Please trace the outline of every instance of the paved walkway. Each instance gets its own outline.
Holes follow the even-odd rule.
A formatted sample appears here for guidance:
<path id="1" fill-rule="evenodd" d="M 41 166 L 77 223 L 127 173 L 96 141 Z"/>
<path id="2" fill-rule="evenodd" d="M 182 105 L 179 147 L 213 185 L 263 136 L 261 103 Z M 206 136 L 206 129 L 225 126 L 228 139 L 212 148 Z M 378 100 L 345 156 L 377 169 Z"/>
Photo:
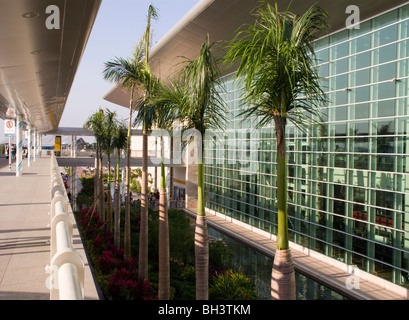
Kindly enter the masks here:
<path id="1" fill-rule="evenodd" d="M 51 157 L 42 157 L 33 162 L 31 166 L 27 168 L 27 158 L 23 162 L 23 174 L 19 177 L 15 177 L 15 163 L 13 163 L 10 172 L 5 158 L 0 159 L 0 300 L 50 300 L 50 293 L 46 285 L 47 279 L 50 275 L 45 272 L 45 267 L 50 264 L 50 217 L 48 213 L 50 209 L 50 173 Z M 85 275 L 85 299 L 99 299 L 98 295 L 88 263 L 76 225 L 74 225 L 73 240 L 74 249 L 81 255 L 86 266 Z"/>
<path id="2" fill-rule="evenodd" d="M 364 279 L 369 275 L 359 269 L 359 288 L 353 281 L 349 281 L 351 274 L 336 266 L 340 263 L 335 260 L 325 257 L 326 261 L 322 261 L 317 254 L 307 249 L 301 250 L 297 248 L 291 248 L 291 252 L 296 270 L 315 280 L 320 282 L 332 289 L 352 299 L 365 300 L 402 300 L 409 299 L 408 290 L 375 277 L 373 277 L 380 281 L 374 282 Z M 208 225 L 222 232 L 231 237 L 241 241 L 270 257 L 274 257 L 276 249 L 276 241 L 256 232 L 232 222 L 231 218 L 207 213 L 207 217 Z M 190 215 L 195 217 L 195 213 L 188 210 L 184 210 Z M 347 286 L 348 282 L 349 288 Z"/>

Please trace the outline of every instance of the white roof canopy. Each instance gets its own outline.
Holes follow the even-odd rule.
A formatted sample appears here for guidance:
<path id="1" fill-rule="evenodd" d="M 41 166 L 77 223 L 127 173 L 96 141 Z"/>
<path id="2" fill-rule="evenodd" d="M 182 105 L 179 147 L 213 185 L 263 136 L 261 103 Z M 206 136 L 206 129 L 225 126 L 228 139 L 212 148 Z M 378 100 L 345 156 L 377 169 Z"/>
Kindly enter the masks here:
<path id="1" fill-rule="evenodd" d="M 67 1 L 59 0 L 2 0 L 0 6 L 0 118 L 5 118 L 7 109 L 12 108 L 24 117 L 25 123 L 33 125 L 39 132 L 44 133 L 54 130 L 58 127 L 76 71 L 82 56 L 100 5 L 102 0 L 71 0 Z"/>
<path id="2" fill-rule="evenodd" d="M 206 34 L 209 34 L 211 42 L 231 40 L 240 26 L 246 23 L 252 23 L 254 19 L 250 12 L 259 4 L 259 1 L 251 0 L 202 0 L 197 3 L 166 35 L 155 44 L 150 53 L 150 64 L 154 73 L 164 81 L 176 71 L 175 67 L 179 62 L 183 61 L 182 56 L 193 60 L 198 54 L 202 44 L 205 40 Z M 290 11 L 300 14 L 304 12 L 312 5 L 317 2 L 328 12 L 330 28 L 329 33 L 344 28 L 348 14 L 344 12 L 351 3 L 347 1 L 309 0 L 292 0 Z M 398 0 L 357 0 L 352 4 L 357 5 L 360 10 L 360 17 L 361 21 L 388 9 L 403 4 Z M 128 108 L 130 94 L 122 89 L 120 85 L 115 85 L 103 98 L 108 101 Z M 285 11 L 289 4 L 290 0 L 279 1 L 279 11 Z M 275 1 L 269 0 L 268 2 L 274 5 Z"/>

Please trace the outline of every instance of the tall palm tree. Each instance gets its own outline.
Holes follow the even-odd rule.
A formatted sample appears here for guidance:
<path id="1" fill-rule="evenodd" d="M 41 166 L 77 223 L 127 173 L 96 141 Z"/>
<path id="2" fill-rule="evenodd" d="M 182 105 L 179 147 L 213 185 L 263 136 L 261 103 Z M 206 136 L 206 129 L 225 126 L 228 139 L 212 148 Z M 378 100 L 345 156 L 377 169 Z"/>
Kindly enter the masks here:
<path id="1" fill-rule="evenodd" d="M 107 227 L 109 231 L 112 231 L 112 209 L 111 180 L 111 155 L 114 148 L 113 144 L 114 136 L 117 127 L 116 112 L 113 112 L 108 109 L 107 108 L 105 112 L 102 142 L 103 149 L 106 152 L 107 158 L 108 175 L 107 180 L 107 206 L 106 217 Z"/>
<path id="2" fill-rule="evenodd" d="M 225 104 L 219 95 L 223 87 L 219 81 L 220 77 L 220 73 L 218 67 L 219 61 L 212 52 L 212 44 L 209 44 L 209 36 L 202 45 L 199 55 L 196 59 L 186 61 L 176 80 L 171 82 L 167 89 L 162 91 L 161 95 L 162 103 L 166 103 L 173 108 L 173 112 L 178 119 L 188 128 L 196 129 L 201 134 L 200 139 L 203 138 L 207 129 L 223 129 L 225 120 Z M 197 211 L 195 233 L 195 255 L 196 277 L 196 300 L 204 300 L 208 299 L 208 265 L 209 261 L 207 224 L 205 212 L 204 193 L 203 156 L 203 141 L 198 141 L 202 148 L 198 150 L 197 172 L 198 174 L 198 194 Z"/>
<path id="3" fill-rule="evenodd" d="M 144 45 L 142 40 L 135 46 L 132 57 L 124 59 L 125 58 L 115 58 L 114 60 L 106 62 L 103 74 L 105 79 L 109 80 L 121 85 L 125 89 L 130 91 L 129 112 L 126 151 L 126 196 L 125 215 L 124 238 L 124 259 L 129 260 L 131 256 L 130 218 L 130 167 L 131 145 L 131 133 L 132 117 L 134 105 L 134 97 L 136 89 L 143 83 L 143 63 Z"/>
<path id="4" fill-rule="evenodd" d="M 148 158 L 148 138 L 147 131 L 149 127 L 149 121 L 147 118 L 143 123 L 143 141 L 142 170 L 141 201 L 140 233 L 139 248 L 138 280 L 141 282 L 148 279 L 148 164 L 147 166 Z M 151 20 L 159 18 L 158 17 L 156 10 L 154 6 L 150 5 L 148 9 L 147 25 L 143 37 L 145 51 L 144 54 L 144 79 L 143 86 L 145 98 L 153 89 L 157 81 L 152 72 L 149 65 L 149 51 L 151 43 Z"/>
<path id="5" fill-rule="evenodd" d="M 102 109 L 99 110 L 88 118 L 84 125 L 84 128 L 89 130 L 93 133 L 96 140 L 97 151 L 96 152 L 96 169 L 94 175 L 94 203 L 97 204 L 97 213 L 98 211 L 103 219 L 104 204 L 103 206 L 103 188 L 101 188 L 100 181 L 102 182 L 102 176 L 100 176 L 100 169 L 102 166 L 100 159 L 102 154 L 102 142 L 104 130 L 104 113 Z"/>
<path id="6" fill-rule="evenodd" d="M 316 69 L 313 65 L 314 51 L 312 45 L 312 41 L 316 32 L 327 26 L 325 20 L 327 15 L 318 5 L 313 5 L 303 15 L 298 16 L 288 11 L 278 12 L 277 3 L 274 8 L 265 2 L 254 11 L 255 23 L 238 32 L 236 36 L 229 45 L 226 60 L 231 63 L 238 63 L 236 78 L 243 82 L 245 90 L 244 101 L 249 107 L 244 110 L 243 116 L 258 116 L 258 128 L 274 122 L 277 142 L 277 200 L 278 218 L 277 247 L 272 274 L 271 294 L 273 299 L 295 299 L 295 287 L 294 268 L 289 247 L 288 232 L 287 201 L 287 171 L 285 133 L 287 121 L 291 121 L 295 125 L 302 129 L 311 124 L 317 115 L 318 109 L 322 104 L 324 99 Z"/>
<path id="7" fill-rule="evenodd" d="M 121 151 L 126 148 L 127 142 L 127 128 L 123 125 L 118 123 L 115 129 L 113 136 L 113 145 L 116 150 L 117 154 L 117 158 L 116 175 L 115 181 L 114 204 L 114 245 L 118 250 L 120 246 L 120 205 L 121 201 L 120 200 L 120 161 Z"/>
<path id="8" fill-rule="evenodd" d="M 159 206 L 159 273 L 158 296 L 159 300 L 168 300 L 170 297 L 170 262 L 169 239 L 168 211 L 167 200 L 166 181 L 164 163 L 164 138 L 162 135 L 161 140 L 161 172 Z M 164 90 L 161 83 L 156 79 L 146 100 L 147 103 L 141 106 L 135 119 L 135 124 L 145 123 L 145 129 L 162 129 L 167 131 L 171 130 L 172 124 L 174 119 L 174 115 L 172 107 L 163 102 L 161 94 Z"/>
<path id="9" fill-rule="evenodd" d="M 132 114 L 135 102 L 134 97 L 135 90 L 138 90 L 141 97 L 136 104 L 137 106 L 144 103 L 146 93 L 151 90 L 153 76 L 148 63 L 149 59 L 149 54 L 151 30 L 151 20 L 157 18 L 157 12 L 153 5 L 150 5 L 148 9 L 147 25 L 143 36 L 140 42 L 136 46 L 132 57 L 127 59 L 117 58 L 112 61 L 105 63 L 104 78 L 121 84 L 123 88 L 130 90 L 130 98 L 127 147 L 127 169 L 126 177 L 127 185 L 126 190 L 127 194 L 126 199 L 124 258 L 129 259 L 131 254 L 130 237 L 130 167 L 131 145 L 131 136 Z M 145 126 L 143 126 L 143 148 L 142 171 L 142 191 L 140 232 L 138 278 L 141 281 L 148 279 L 148 199 L 147 146 L 147 135 Z"/>

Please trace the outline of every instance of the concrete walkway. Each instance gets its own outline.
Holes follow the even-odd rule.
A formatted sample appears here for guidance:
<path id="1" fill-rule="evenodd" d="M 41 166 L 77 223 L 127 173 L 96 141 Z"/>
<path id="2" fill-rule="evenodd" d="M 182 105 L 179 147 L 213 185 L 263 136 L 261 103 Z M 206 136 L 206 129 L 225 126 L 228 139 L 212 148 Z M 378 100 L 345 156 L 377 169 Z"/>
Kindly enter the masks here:
<path id="1" fill-rule="evenodd" d="M 50 173 L 51 157 L 41 157 L 27 167 L 27 158 L 23 162 L 23 172 L 21 177 L 15 177 L 15 162 L 10 171 L 4 158 L 0 159 L 0 300 L 50 300 L 50 292 L 46 285 L 47 279 L 50 275 L 46 273 L 45 267 L 50 264 L 50 218 L 49 214 L 51 197 L 50 192 Z M 73 238 L 74 249 L 78 251 L 82 257 L 86 267 L 85 274 L 85 284 L 84 293 L 85 299 L 99 299 L 98 293 L 88 263 L 76 225 L 74 225 Z"/>
<path id="2" fill-rule="evenodd" d="M 292 244 L 291 251 L 294 263 L 295 269 L 299 272 L 319 282 L 351 299 L 364 300 L 405 300 L 409 299 L 408 290 L 360 270 L 357 271 L 355 280 L 350 282 L 352 274 L 347 270 L 346 265 L 338 261 L 297 245 Z M 209 226 L 224 233 L 228 236 L 243 242 L 269 257 L 273 258 L 276 250 L 276 241 L 262 231 L 223 215 L 212 212 L 208 212 L 206 216 L 207 220 Z M 195 217 L 195 213 L 189 210 L 185 210 L 190 216 Z M 358 278 L 358 282 L 354 281 Z"/>

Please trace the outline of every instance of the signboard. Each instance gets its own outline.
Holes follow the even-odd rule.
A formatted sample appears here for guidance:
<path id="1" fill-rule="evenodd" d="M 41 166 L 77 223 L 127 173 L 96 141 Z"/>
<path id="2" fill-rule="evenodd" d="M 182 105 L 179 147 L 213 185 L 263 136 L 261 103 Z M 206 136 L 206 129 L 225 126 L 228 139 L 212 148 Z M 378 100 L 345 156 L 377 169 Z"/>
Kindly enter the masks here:
<path id="1" fill-rule="evenodd" d="M 56 136 L 55 139 L 55 154 L 56 156 L 60 156 L 61 154 L 61 136 Z"/>
<path id="2" fill-rule="evenodd" d="M 15 120 L 5 120 L 4 123 L 4 132 L 5 136 L 14 136 L 15 132 Z"/>

